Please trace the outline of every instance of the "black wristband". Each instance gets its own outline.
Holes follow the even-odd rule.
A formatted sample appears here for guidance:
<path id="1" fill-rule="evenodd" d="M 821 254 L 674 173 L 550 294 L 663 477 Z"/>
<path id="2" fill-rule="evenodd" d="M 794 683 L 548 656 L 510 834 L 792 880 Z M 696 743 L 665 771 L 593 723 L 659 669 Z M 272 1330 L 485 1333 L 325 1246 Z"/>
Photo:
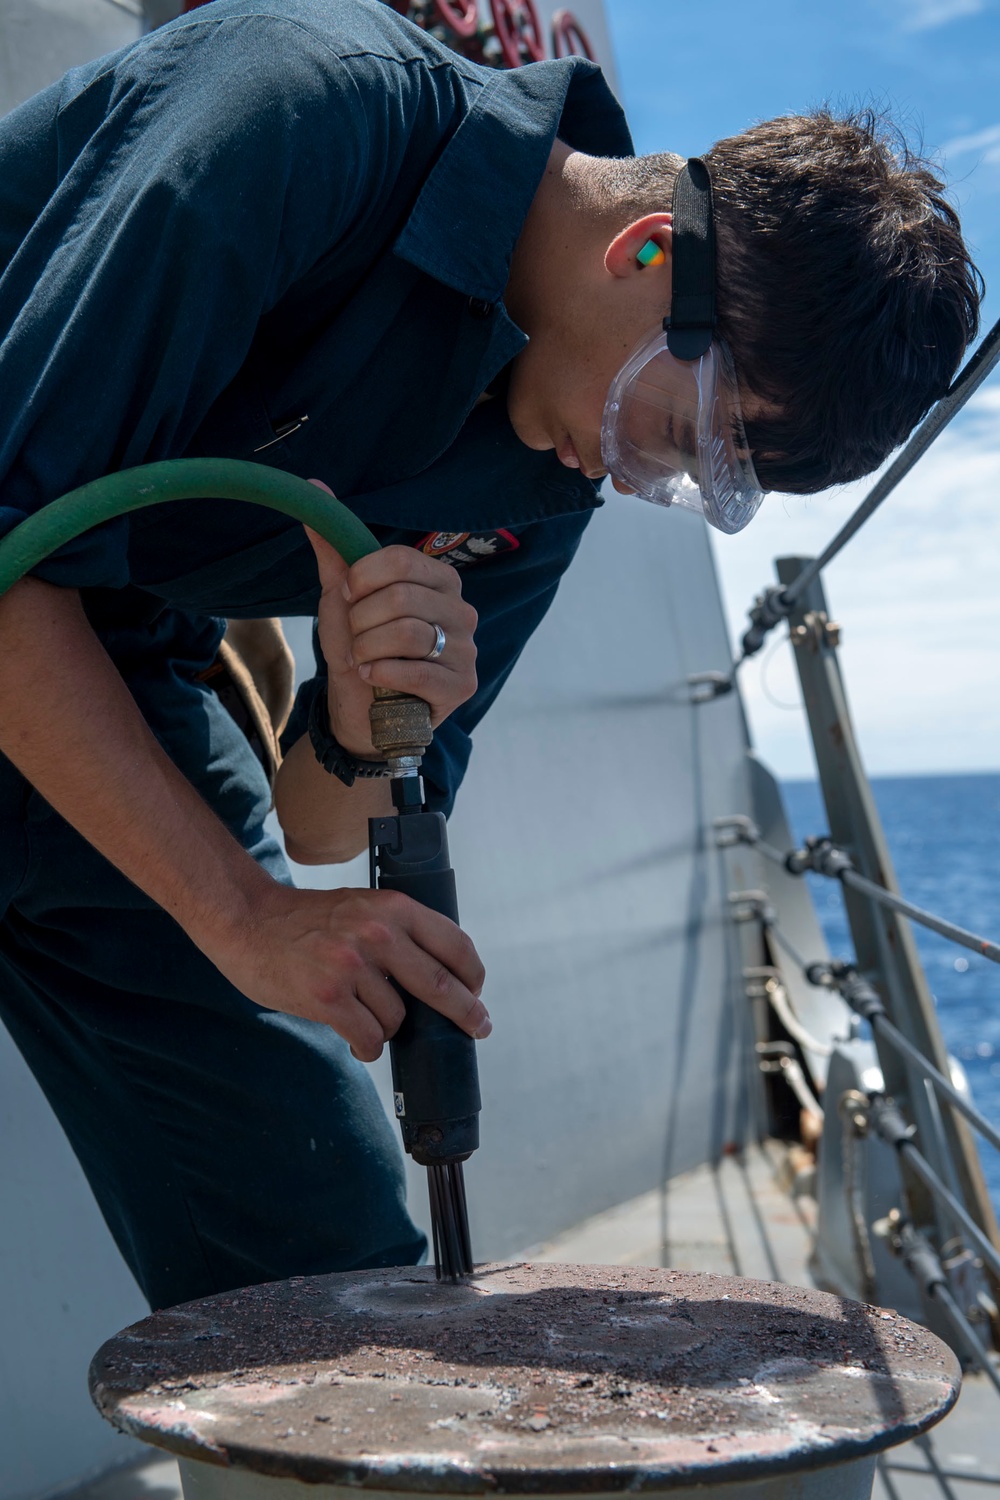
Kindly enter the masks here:
<path id="1" fill-rule="evenodd" d="M 319 688 L 314 694 L 308 714 L 308 732 L 317 760 L 328 773 L 334 775 L 347 787 L 351 787 L 357 778 L 372 779 L 388 776 L 390 767 L 387 762 L 362 759 L 351 754 L 335 739 L 330 726 L 327 701 L 326 683 L 320 683 Z"/>

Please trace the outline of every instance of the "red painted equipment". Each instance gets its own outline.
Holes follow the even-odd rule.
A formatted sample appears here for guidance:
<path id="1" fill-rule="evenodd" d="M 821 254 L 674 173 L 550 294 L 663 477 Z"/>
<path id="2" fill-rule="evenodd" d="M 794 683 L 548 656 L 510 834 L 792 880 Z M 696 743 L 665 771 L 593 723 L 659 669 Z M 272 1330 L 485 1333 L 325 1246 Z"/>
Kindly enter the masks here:
<path id="1" fill-rule="evenodd" d="M 474 36 L 479 26 L 478 0 L 434 0 L 435 10 L 440 21 L 459 36 L 465 38 Z"/>
<path id="2" fill-rule="evenodd" d="M 541 23 L 533 0 L 490 0 L 491 9 L 496 36 L 500 44 L 505 64 L 512 69 L 530 61 L 541 61 L 545 56 L 545 45 Z"/>
<path id="3" fill-rule="evenodd" d="M 561 58 L 572 55 L 581 55 L 592 61 L 596 60 L 593 48 L 586 33 L 574 15 L 568 9 L 560 9 L 553 14 L 551 26 L 552 50 L 554 58 Z"/>

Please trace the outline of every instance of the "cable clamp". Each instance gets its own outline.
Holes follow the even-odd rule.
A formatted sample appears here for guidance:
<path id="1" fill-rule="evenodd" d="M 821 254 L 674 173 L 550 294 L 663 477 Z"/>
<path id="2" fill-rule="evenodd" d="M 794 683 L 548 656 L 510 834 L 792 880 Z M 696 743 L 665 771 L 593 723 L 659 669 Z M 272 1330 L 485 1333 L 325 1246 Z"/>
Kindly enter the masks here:
<path id="1" fill-rule="evenodd" d="M 799 875 L 809 871 L 832 878 L 839 878 L 845 873 L 854 869 L 854 864 L 847 852 L 835 844 L 828 835 L 807 838 L 802 848 L 791 852 L 785 857 L 785 868 L 790 874 Z"/>
<path id="2" fill-rule="evenodd" d="M 733 675 L 717 670 L 710 670 L 701 673 L 689 674 L 686 680 L 691 691 L 690 702 L 694 705 L 711 702 L 731 692 L 735 686 Z"/>
<path id="3" fill-rule="evenodd" d="M 846 1121 L 853 1135 L 858 1138 L 864 1138 L 868 1135 L 870 1126 L 870 1101 L 869 1096 L 856 1089 L 851 1089 L 844 1092 L 837 1101 L 838 1114 Z"/>
<path id="4" fill-rule="evenodd" d="M 892 1254 L 901 1259 L 926 1297 L 931 1300 L 939 1288 L 948 1288 L 948 1281 L 940 1260 L 926 1236 L 901 1214 L 899 1208 L 893 1208 L 886 1217 L 875 1222 L 872 1227 L 877 1237 L 884 1241 Z"/>
<path id="5" fill-rule="evenodd" d="M 893 1100 L 884 1095 L 872 1093 L 868 1095 L 869 1103 L 869 1117 L 876 1132 L 884 1142 L 898 1150 L 912 1142 L 917 1133 L 916 1125 L 907 1123 L 898 1107 Z"/>
<path id="6" fill-rule="evenodd" d="M 886 1016 L 885 1006 L 877 992 L 869 981 L 865 979 L 850 966 L 843 966 L 842 977 L 835 977 L 835 985 L 842 997 L 855 1013 L 870 1023 L 877 1018 Z"/>
<path id="7" fill-rule="evenodd" d="M 771 1000 L 775 990 L 780 984 L 780 976 L 777 970 L 769 966 L 753 966 L 742 969 L 746 997 L 750 1000 Z"/>
<path id="8" fill-rule="evenodd" d="M 824 611 L 809 611 L 803 617 L 803 623 L 789 629 L 789 638 L 794 647 L 806 647 L 816 654 L 822 647 L 835 648 L 841 644 L 842 628 L 840 624 L 830 620 Z"/>
<path id="9" fill-rule="evenodd" d="M 760 830 L 753 820 L 745 815 L 731 815 L 713 820 L 713 826 L 716 836 L 715 840 L 717 848 L 728 848 L 743 844 L 754 846 L 760 839 Z"/>
<path id="10" fill-rule="evenodd" d="M 742 637 L 741 646 L 744 659 L 753 655 L 761 649 L 770 631 L 791 614 L 795 601 L 787 601 L 785 587 L 781 585 L 771 585 L 758 595 L 748 613 L 751 624 Z"/>
<path id="11" fill-rule="evenodd" d="M 819 988 L 836 989 L 837 985 L 833 971 L 833 963 L 829 961 L 815 961 L 806 966 L 805 977 L 808 983 L 814 987 Z"/>
<path id="12" fill-rule="evenodd" d="M 856 1015 L 869 1022 L 887 1015 L 884 1004 L 872 984 L 859 973 L 852 963 L 841 960 L 826 960 L 810 963 L 805 970 L 805 976 L 808 982 L 815 987 L 836 990 Z"/>
<path id="13" fill-rule="evenodd" d="M 776 912 L 765 891 L 752 889 L 743 891 L 732 892 L 728 893 L 728 901 L 731 907 L 733 920 L 741 924 L 758 919 L 765 928 L 773 926 L 776 921 Z"/>

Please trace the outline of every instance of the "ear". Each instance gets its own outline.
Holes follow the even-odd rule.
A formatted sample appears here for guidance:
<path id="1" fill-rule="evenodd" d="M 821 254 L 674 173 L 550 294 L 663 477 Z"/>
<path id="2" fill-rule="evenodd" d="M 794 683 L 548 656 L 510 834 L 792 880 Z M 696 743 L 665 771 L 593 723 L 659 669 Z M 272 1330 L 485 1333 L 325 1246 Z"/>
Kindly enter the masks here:
<path id="1" fill-rule="evenodd" d="M 613 277 L 622 278 L 640 272 L 650 274 L 669 272 L 672 241 L 672 217 L 670 213 L 648 214 L 627 226 L 612 241 L 605 252 L 605 268 Z M 644 245 L 651 241 L 663 250 L 667 262 L 658 266 L 645 267 L 637 258 Z"/>

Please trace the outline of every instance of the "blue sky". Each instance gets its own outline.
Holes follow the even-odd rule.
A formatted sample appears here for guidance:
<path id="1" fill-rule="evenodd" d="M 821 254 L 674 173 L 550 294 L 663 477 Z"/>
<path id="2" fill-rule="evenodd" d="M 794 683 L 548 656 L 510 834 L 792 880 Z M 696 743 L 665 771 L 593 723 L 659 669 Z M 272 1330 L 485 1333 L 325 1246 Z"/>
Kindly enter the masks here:
<path id="1" fill-rule="evenodd" d="M 987 281 L 984 328 L 1000 316 L 1000 0 L 854 0 L 822 7 L 782 0 L 738 5 L 731 0 L 605 0 L 623 96 L 639 152 L 670 148 L 688 156 L 759 119 L 829 103 L 883 105 L 945 170 L 975 258 Z M 832 611 L 844 624 L 844 666 L 862 744 L 870 769 L 880 772 L 1000 768 L 1000 383 L 994 380 L 935 453 L 928 457 L 826 575 Z M 771 496 L 751 528 L 739 538 L 718 538 L 716 550 L 734 634 L 753 593 L 771 578 L 771 559 L 779 552 L 810 554 L 820 548 L 868 488 L 865 484 L 810 498 Z M 757 744 L 779 774 L 811 775 L 811 758 L 799 714 L 789 707 L 796 695 L 789 649 L 780 644 L 745 671 L 744 687 Z"/>

